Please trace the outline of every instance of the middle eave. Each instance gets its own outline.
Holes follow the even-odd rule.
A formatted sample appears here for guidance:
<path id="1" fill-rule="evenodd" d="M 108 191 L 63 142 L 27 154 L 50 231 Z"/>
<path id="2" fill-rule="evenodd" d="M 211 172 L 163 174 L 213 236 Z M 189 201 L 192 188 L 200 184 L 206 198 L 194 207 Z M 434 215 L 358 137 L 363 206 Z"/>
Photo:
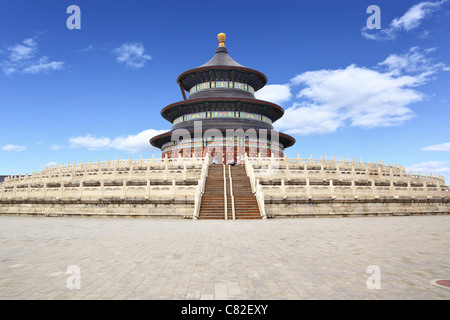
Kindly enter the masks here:
<path id="1" fill-rule="evenodd" d="M 185 100 L 171 104 L 162 109 L 161 113 L 162 117 L 172 123 L 177 118 L 184 115 L 194 113 L 208 111 L 242 111 L 252 113 L 258 113 L 268 117 L 274 122 L 281 118 L 284 113 L 284 109 L 276 104 L 266 101 L 254 99 L 230 98 L 212 98 L 208 99 L 203 99 Z"/>

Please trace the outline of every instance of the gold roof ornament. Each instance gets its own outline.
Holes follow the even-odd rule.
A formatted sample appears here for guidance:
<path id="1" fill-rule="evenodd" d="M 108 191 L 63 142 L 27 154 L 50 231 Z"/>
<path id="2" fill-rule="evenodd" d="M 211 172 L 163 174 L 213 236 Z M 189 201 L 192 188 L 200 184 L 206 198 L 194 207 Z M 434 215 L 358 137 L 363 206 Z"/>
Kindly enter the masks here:
<path id="1" fill-rule="evenodd" d="M 217 36 L 219 43 L 219 47 L 225 47 L 226 34 L 224 33 L 219 33 Z"/>

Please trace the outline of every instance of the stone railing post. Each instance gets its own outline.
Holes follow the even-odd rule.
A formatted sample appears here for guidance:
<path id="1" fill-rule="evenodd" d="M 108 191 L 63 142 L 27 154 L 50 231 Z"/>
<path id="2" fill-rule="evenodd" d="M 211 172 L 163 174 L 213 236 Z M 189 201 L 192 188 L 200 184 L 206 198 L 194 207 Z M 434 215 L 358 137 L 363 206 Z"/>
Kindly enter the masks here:
<path id="1" fill-rule="evenodd" d="M 223 172 L 224 190 L 224 217 L 226 221 L 227 219 L 227 194 L 226 187 L 227 189 L 226 175 L 225 164 L 223 164 Z"/>
<path id="2" fill-rule="evenodd" d="M 198 219 L 198 217 L 200 209 L 201 200 L 203 195 L 209 168 L 210 162 L 210 156 L 208 153 L 205 158 L 203 160 L 201 174 L 196 190 L 195 197 L 194 196 L 195 202 L 193 218 L 194 220 Z"/>
<path id="3" fill-rule="evenodd" d="M 172 179 L 172 189 L 171 187 L 172 191 L 172 196 L 175 197 L 176 195 L 176 180 L 174 179 Z"/>
<path id="4" fill-rule="evenodd" d="M 229 172 L 230 186 L 230 193 L 231 201 L 232 215 L 232 219 L 235 220 L 235 205 L 234 200 L 233 185 L 231 171 L 231 166 L 228 165 Z"/>
<path id="5" fill-rule="evenodd" d="M 286 169 L 285 171 L 286 179 L 289 181 L 291 177 L 290 178 L 290 174 L 289 161 L 286 161 Z"/>
<path id="6" fill-rule="evenodd" d="M 285 179 L 281 179 L 281 184 L 282 196 L 284 200 L 287 197 L 286 192 L 286 190 Z"/>
<path id="7" fill-rule="evenodd" d="M 310 199 L 312 198 L 311 193 L 310 179 L 308 178 L 304 179 L 306 180 L 306 190 L 307 198 Z"/>
<path id="8" fill-rule="evenodd" d="M 198 214 L 199 214 L 201 198 L 200 199 L 201 190 L 200 192 L 201 187 L 199 183 L 196 188 L 196 190 L 194 198 L 194 210 L 193 219 L 196 220 L 198 219 Z"/>
<path id="9" fill-rule="evenodd" d="M 407 189 L 408 195 L 411 199 L 412 195 L 412 190 L 411 181 L 407 181 Z"/>
<path id="10" fill-rule="evenodd" d="M 71 179 L 70 179 L 72 183 L 75 179 L 75 170 L 76 162 L 74 161 L 72 165 L 71 175 Z"/>
<path id="11" fill-rule="evenodd" d="M 394 180 L 390 180 L 389 183 L 390 181 L 390 188 L 389 186 L 390 190 L 390 195 L 393 196 L 394 196 L 395 193 Z"/>
<path id="12" fill-rule="evenodd" d="M 259 180 L 257 180 L 256 185 L 256 195 L 257 201 L 262 219 L 267 219 L 266 213 L 265 210 L 264 194 L 262 190 L 262 186 L 259 184 Z"/>
<path id="13" fill-rule="evenodd" d="M 356 192 L 356 188 L 355 181 L 356 180 L 352 179 L 351 184 L 352 193 L 354 198 L 357 198 Z"/>
<path id="14" fill-rule="evenodd" d="M 85 182 L 81 181 L 79 183 L 79 195 L 80 199 L 82 198 L 83 194 L 84 183 Z"/>
<path id="15" fill-rule="evenodd" d="M 164 160 L 164 179 L 167 180 L 168 180 L 169 172 L 169 167 L 167 159 L 167 155 L 166 158 Z"/>

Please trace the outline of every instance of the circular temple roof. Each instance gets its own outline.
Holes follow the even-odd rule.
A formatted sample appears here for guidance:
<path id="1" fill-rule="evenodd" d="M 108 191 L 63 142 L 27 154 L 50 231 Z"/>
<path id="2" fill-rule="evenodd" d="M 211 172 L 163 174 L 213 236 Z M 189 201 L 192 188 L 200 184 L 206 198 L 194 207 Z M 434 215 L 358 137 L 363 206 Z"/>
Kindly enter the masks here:
<path id="1" fill-rule="evenodd" d="M 267 77 L 261 72 L 246 67 L 238 63 L 229 56 L 227 48 L 225 46 L 225 41 L 226 35 L 222 33 L 218 34 L 219 45 L 214 56 L 206 63 L 196 68 L 184 72 L 178 77 L 177 82 L 182 84 L 183 88 L 188 91 L 194 86 L 200 83 L 209 81 L 224 80 L 236 81 L 248 84 L 253 87 L 256 92 L 267 84 Z"/>

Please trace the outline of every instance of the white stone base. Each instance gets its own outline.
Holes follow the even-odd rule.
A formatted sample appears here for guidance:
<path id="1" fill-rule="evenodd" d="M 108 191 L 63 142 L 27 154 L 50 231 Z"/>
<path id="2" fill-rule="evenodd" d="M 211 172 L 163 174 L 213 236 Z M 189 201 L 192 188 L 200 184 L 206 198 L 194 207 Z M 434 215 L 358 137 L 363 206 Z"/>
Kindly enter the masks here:
<path id="1" fill-rule="evenodd" d="M 338 217 L 361 216 L 390 216 L 413 215 L 423 215 L 450 214 L 450 199 L 446 198 L 395 198 L 391 197 L 372 199 L 352 199 L 354 200 L 346 199 L 337 200 L 330 197 L 308 199 L 304 198 L 273 198 L 265 199 L 265 207 L 267 218 L 283 218 L 306 217 L 324 217 L 331 216 Z"/>
<path id="2" fill-rule="evenodd" d="M 194 210 L 194 201 L 186 197 L 174 199 L 167 198 L 155 199 L 150 200 L 131 198 L 103 200 L 89 200 L 67 201 L 52 199 L 32 199 L 8 201 L 0 201 L 0 215 L 28 215 L 51 216 L 71 216 L 94 217 L 141 217 L 164 218 L 179 218 L 177 219 L 191 218 Z"/>

